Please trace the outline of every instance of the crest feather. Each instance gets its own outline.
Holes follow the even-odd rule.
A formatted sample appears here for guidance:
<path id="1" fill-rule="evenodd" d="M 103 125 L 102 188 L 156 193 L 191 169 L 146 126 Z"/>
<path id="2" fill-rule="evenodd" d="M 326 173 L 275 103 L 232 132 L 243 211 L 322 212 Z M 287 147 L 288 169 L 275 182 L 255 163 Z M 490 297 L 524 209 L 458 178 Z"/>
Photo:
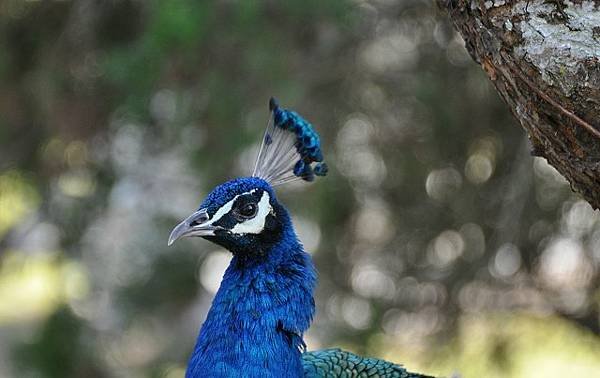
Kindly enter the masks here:
<path id="1" fill-rule="evenodd" d="M 264 135 L 256 162 L 254 171 L 252 176 L 261 178 L 274 186 L 298 180 L 313 181 L 316 176 L 325 176 L 327 172 L 327 166 L 323 161 L 323 157 L 321 149 L 319 136 L 310 124 L 294 111 L 287 110 L 279 107 L 277 100 L 271 98 L 269 104 L 271 116 Z"/>

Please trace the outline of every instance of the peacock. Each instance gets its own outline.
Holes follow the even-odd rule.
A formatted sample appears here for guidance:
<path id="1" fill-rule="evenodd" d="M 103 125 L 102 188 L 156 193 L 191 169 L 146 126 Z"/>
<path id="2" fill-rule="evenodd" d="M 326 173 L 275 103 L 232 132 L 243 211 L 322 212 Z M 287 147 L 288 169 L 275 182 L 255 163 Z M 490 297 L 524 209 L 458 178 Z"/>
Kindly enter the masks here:
<path id="1" fill-rule="evenodd" d="M 326 176 L 328 168 L 323 158 L 319 137 L 311 125 L 295 112 L 280 107 L 274 98 L 268 103 L 271 114 L 261 145 L 252 176 L 233 179 L 218 186 L 206 197 L 197 210 L 175 227 L 169 236 L 168 245 L 183 237 L 201 237 L 228 249 L 233 256 L 199 334 L 186 371 L 186 377 L 423 377 L 427 376 L 407 372 L 402 366 L 374 358 L 366 358 L 338 349 L 307 351 L 302 335 L 310 326 L 315 310 L 313 293 L 317 277 L 311 258 L 298 239 L 287 210 L 276 198 L 274 187 L 297 180 L 312 181 L 318 176 Z"/>

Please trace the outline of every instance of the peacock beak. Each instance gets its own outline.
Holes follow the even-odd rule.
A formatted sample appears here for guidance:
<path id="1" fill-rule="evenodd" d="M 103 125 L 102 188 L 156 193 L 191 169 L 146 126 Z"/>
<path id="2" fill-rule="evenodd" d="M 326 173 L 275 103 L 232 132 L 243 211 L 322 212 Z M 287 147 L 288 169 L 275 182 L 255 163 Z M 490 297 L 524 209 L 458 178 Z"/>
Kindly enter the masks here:
<path id="1" fill-rule="evenodd" d="M 206 209 L 201 209 L 192 214 L 176 226 L 171 233 L 168 240 L 168 246 L 172 245 L 177 240 L 183 237 L 200 236 L 213 236 L 215 230 L 220 228 L 212 225 L 211 226 L 210 218 Z"/>

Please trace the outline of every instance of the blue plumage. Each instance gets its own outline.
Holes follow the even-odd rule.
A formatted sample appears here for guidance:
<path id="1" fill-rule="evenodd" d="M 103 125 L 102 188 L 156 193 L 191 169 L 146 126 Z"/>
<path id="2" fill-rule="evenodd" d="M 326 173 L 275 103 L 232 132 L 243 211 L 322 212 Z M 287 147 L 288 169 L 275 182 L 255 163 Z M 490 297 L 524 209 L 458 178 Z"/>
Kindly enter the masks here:
<path id="1" fill-rule="evenodd" d="M 300 356 L 303 347 L 302 334 L 309 327 L 314 311 L 313 289 L 315 284 L 316 276 L 312 263 L 295 236 L 288 214 L 282 206 L 276 206 L 277 221 L 272 230 L 279 233 L 277 240 L 265 241 L 260 239 L 243 241 L 250 244 L 235 252 L 200 333 L 188 369 L 187 377 L 214 376 L 246 376 L 250 377 L 269 376 L 275 377 L 300 376 L 302 371 Z M 217 187 L 202 204 L 210 209 L 231 199 L 234 195 L 258 188 L 269 191 L 272 202 L 277 203 L 274 194 L 268 184 L 261 179 L 251 178 L 241 178 Z M 241 240 L 246 237 L 234 237 Z"/>
<path id="2" fill-rule="evenodd" d="M 276 217 L 269 215 L 267 230 L 277 237 L 263 238 L 259 235 L 236 235 L 229 233 L 205 237 L 229 248 L 234 254 L 198 338 L 187 372 L 187 377 L 212 376 L 270 376 L 274 377 L 299 376 L 302 370 L 300 355 L 303 347 L 302 334 L 309 326 L 314 312 L 313 292 L 316 276 L 312 263 L 295 236 L 288 213 L 282 206 L 278 205 L 272 187 L 262 179 L 249 177 L 236 179 L 219 186 L 208 195 L 201 206 L 212 217 L 223 206 L 237 195 L 257 190 L 268 193 Z"/>
<path id="3" fill-rule="evenodd" d="M 288 211 L 277 201 L 272 185 L 289 181 L 290 176 L 307 180 L 314 179 L 314 175 L 325 175 L 328 171 L 322 160 L 319 138 L 312 126 L 295 113 L 281 109 L 273 99 L 270 104 L 273 115 L 273 123 L 266 133 L 253 177 L 238 178 L 216 187 L 202 203 L 199 209 L 175 227 L 169 238 L 169 244 L 182 237 L 191 236 L 202 237 L 222 246 L 232 252 L 233 257 L 200 332 L 186 373 L 186 377 L 289 377 L 316 376 L 421 377 L 406 372 L 402 367 L 381 360 L 364 358 L 336 349 L 306 353 L 302 334 L 308 329 L 315 310 L 313 295 L 316 279 L 316 273 L 309 255 L 305 252 L 296 235 Z"/>

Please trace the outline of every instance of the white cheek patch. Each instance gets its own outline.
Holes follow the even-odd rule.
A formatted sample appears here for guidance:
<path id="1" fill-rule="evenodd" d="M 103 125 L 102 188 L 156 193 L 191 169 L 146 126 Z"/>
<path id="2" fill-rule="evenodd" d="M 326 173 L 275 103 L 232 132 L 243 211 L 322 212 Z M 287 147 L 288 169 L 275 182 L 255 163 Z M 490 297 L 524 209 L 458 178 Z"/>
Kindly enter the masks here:
<path id="1" fill-rule="evenodd" d="M 260 200 L 258 204 L 258 210 L 256 215 L 252 218 L 245 221 L 241 223 L 236 224 L 231 230 L 232 233 L 237 234 L 257 234 L 261 233 L 264 229 L 267 215 L 272 211 L 272 207 L 270 203 L 270 197 L 268 193 L 264 191 Z"/>

